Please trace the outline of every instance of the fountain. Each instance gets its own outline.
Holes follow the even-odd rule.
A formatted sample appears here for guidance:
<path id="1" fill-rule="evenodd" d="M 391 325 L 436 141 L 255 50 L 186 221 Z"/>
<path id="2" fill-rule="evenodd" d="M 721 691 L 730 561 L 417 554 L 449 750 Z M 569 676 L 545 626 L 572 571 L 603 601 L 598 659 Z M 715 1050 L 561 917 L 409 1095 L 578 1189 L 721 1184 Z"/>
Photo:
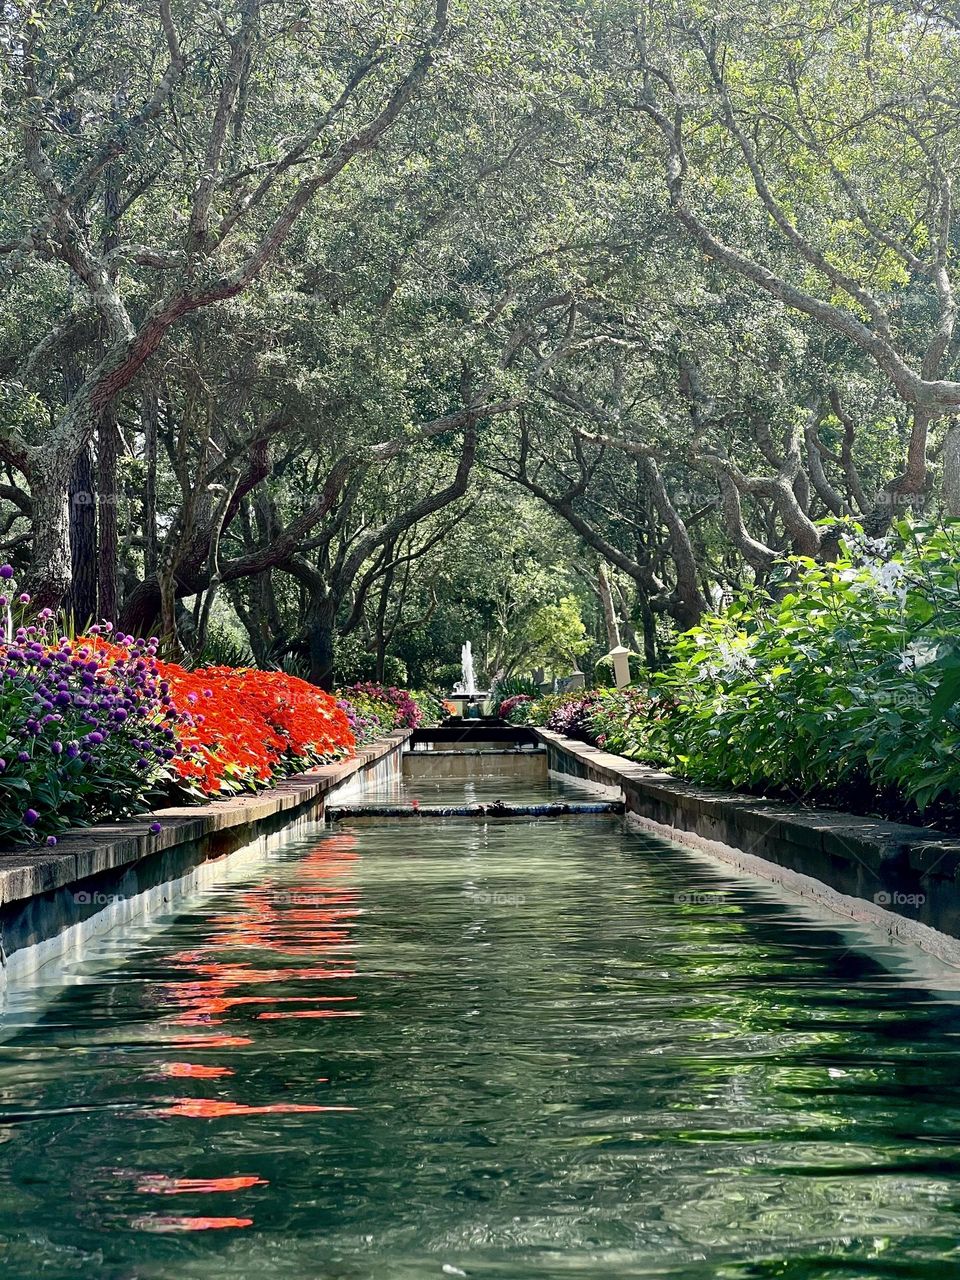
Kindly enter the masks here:
<path id="1" fill-rule="evenodd" d="M 461 679 L 455 686 L 449 700 L 457 706 L 460 715 L 465 718 L 479 718 L 482 714 L 481 705 L 488 694 L 477 690 L 471 641 L 465 641 L 461 653 Z"/>

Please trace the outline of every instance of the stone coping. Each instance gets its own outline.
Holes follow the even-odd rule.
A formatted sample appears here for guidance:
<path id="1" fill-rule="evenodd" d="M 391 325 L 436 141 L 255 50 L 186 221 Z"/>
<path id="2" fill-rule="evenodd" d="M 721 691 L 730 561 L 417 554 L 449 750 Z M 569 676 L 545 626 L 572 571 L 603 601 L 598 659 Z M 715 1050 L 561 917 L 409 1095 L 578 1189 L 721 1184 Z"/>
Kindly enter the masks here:
<path id="1" fill-rule="evenodd" d="M 198 841 L 232 829 L 249 827 L 285 812 L 292 818 L 307 808 L 321 803 L 327 794 L 405 745 L 413 733 L 405 728 L 360 749 L 355 755 L 283 780 L 267 791 L 193 806 L 168 807 L 126 822 L 78 829 L 59 837 L 57 847 L 0 849 L 0 907 L 7 907 L 106 872 L 131 865 L 153 854 Z M 162 830 L 155 835 L 149 828 L 153 822 L 160 822 Z"/>
<path id="2" fill-rule="evenodd" d="M 627 814 L 652 823 L 679 841 L 689 835 L 811 877 L 835 891 L 960 939 L 960 837 L 937 830 L 785 802 L 704 786 L 538 727 L 536 736 L 547 746 L 550 769 L 623 790 Z"/>

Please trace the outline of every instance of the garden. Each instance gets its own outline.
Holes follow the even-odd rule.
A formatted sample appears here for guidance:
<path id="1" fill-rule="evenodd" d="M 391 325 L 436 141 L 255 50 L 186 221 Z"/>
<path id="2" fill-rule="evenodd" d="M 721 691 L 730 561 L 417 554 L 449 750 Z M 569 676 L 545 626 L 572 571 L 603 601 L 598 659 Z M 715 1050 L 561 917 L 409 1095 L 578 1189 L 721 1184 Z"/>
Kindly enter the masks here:
<path id="1" fill-rule="evenodd" d="M 938 526 L 903 519 L 884 538 L 868 538 L 859 527 L 848 527 L 835 560 L 827 564 L 797 556 L 784 560 L 778 580 L 744 592 L 719 613 L 706 614 L 697 626 L 677 637 L 669 659 L 660 670 L 625 689 L 601 688 L 542 696 L 535 689 L 513 693 L 499 702 L 499 713 L 513 724 L 534 724 L 703 783 L 958 829 L 960 818 L 960 521 Z"/>
<path id="2" fill-rule="evenodd" d="M 536 725 L 702 783 L 955 828 L 960 820 L 960 777 L 954 763 L 960 740 L 960 524 L 932 525 L 904 519 L 885 538 L 870 538 L 851 524 L 830 564 L 796 556 L 783 560 L 778 580 L 754 587 L 676 638 L 668 662 L 622 689 L 605 685 L 546 694 L 529 676 L 504 679 L 493 703 L 499 718 L 512 725 Z M 414 692 L 368 679 L 327 692 L 286 671 L 214 665 L 188 667 L 161 658 L 159 639 L 127 636 L 106 622 L 73 636 L 62 632 L 49 608 L 32 613 L 28 595 L 18 591 L 11 566 L 3 565 L 0 695 L 3 707 L 0 765 L 0 835 L 9 842 L 55 845 L 59 834 L 73 827 L 125 818 L 173 803 L 199 803 L 266 788 L 285 777 L 342 757 L 396 730 L 436 724 L 449 712 L 438 693 Z"/>
<path id="3" fill-rule="evenodd" d="M 437 719 L 440 703 L 433 697 L 367 681 L 330 694 L 287 672 L 223 666 L 187 667 L 158 657 L 159 639 L 126 636 L 107 622 L 76 636 L 63 635 L 50 608 L 31 614 L 29 594 L 18 593 L 11 565 L 2 565 L 0 575 L 6 589 L 0 600 L 5 617 L 0 633 L 0 842 L 57 845 L 57 836 L 72 828 L 129 817 L 171 804 L 198 803 L 268 788 L 280 779 L 351 754 L 357 748 L 401 728 L 414 728 Z"/>

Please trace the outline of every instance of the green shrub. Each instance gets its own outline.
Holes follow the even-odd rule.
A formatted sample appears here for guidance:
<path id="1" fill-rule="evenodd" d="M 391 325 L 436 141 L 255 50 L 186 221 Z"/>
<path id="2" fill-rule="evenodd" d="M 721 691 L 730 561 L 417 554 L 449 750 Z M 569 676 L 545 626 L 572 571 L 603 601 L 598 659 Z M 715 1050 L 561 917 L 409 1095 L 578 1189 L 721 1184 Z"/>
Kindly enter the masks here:
<path id="1" fill-rule="evenodd" d="M 901 521 L 888 539 L 867 539 L 853 531 L 838 562 L 825 566 L 801 557 L 789 561 L 796 576 L 780 599 L 757 590 L 680 638 L 673 666 L 657 678 L 660 689 L 675 703 L 676 711 L 664 724 L 660 741 L 675 766 L 690 777 L 726 784 L 789 789 L 804 795 L 866 790 L 875 796 L 893 796 L 922 812 L 935 801 L 960 794 L 960 708 L 960 521 L 941 529 Z"/>
<path id="2" fill-rule="evenodd" d="M 541 687 L 528 676 L 513 675 L 504 677 L 497 681 L 491 693 L 491 700 L 498 705 L 509 699 L 520 696 L 525 696 L 537 700 L 541 695 Z"/>

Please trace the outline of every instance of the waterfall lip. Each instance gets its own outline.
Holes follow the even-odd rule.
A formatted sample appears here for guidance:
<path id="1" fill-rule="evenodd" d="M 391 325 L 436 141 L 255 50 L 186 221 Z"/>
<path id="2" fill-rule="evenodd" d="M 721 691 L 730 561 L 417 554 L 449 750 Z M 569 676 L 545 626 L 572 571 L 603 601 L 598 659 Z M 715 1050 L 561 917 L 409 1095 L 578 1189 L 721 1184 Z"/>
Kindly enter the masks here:
<path id="1" fill-rule="evenodd" d="M 364 818 L 436 818 L 457 817 L 476 818 L 499 817 L 509 818 L 594 816 L 601 815 L 622 815 L 626 809 L 622 800 L 599 800 L 593 801 L 549 801 L 529 803 L 495 801 L 483 803 L 451 804 L 396 803 L 361 802 L 351 805 L 328 806 L 324 816 L 331 822 Z"/>

